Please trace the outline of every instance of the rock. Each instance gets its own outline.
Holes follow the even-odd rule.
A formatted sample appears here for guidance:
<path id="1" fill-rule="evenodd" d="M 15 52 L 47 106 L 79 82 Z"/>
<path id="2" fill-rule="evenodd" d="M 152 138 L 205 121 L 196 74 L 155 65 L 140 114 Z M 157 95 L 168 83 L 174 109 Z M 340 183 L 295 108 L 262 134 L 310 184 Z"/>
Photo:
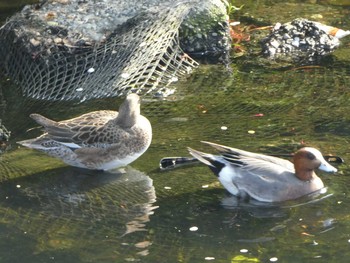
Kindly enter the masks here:
<path id="1" fill-rule="evenodd" d="M 7 70 L 6 74 L 19 84 L 25 96 L 48 100 L 79 100 L 123 95 L 133 88 L 141 94 L 154 94 L 157 90 L 169 85 L 169 79 L 187 74 L 199 64 L 192 57 L 214 58 L 214 62 L 220 61 L 227 62 L 230 48 L 230 36 L 225 1 L 219 0 L 191 0 L 183 2 L 182 0 L 96 0 L 92 1 L 78 0 L 44 0 L 39 5 L 27 6 L 20 12 L 11 17 L 0 30 L 0 68 Z M 99 74 L 85 74 L 90 67 L 99 68 Z M 126 67 L 130 76 L 126 80 L 122 75 Z M 83 92 L 75 91 L 83 85 Z"/>
<path id="2" fill-rule="evenodd" d="M 229 53 L 231 40 L 229 32 L 229 21 L 225 4 L 220 0 L 213 0 L 209 1 L 202 1 L 200 5 L 196 5 L 189 13 L 182 24 L 179 30 L 180 44 L 183 50 L 191 56 L 198 59 L 203 59 L 210 62 L 224 61 L 228 61 L 228 57 Z"/>
<path id="3" fill-rule="evenodd" d="M 41 42 L 33 38 L 31 40 L 30 38 L 30 43 L 35 47 L 39 46 Z"/>
<path id="4" fill-rule="evenodd" d="M 298 62 L 314 62 L 335 50 L 340 44 L 339 39 L 350 34 L 350 32 L 322 24 L 318 22 L 311 21 L 300 18 L 294 20 L 291 22 L 280 25 L 280 23 L 276 24 L 269 36 L 262 40 L 262 51 L 265 56 L 271 59 L 277 59 Z"/>

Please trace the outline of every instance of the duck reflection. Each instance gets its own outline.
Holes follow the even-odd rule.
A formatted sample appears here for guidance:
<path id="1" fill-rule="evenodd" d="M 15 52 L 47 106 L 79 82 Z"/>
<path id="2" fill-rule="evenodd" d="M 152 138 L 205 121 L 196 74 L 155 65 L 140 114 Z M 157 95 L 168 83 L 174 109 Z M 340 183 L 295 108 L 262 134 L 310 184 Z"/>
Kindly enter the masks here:
<path id="1" fill-rule="evenodd" d="M 103 242 L 107 241 L 111 243 L 114 250 L 118 249 L 117 245 L 122 246 L 134 244 L 147 240 L 147 237 L 138 235 L 136 240 L 132 238 L 125 239 L 128 234 L 141 231 L 147 231 L 147 223 L 156 208 L 153 204 L 156 200 L 156 195 L 152 179 L 144 173 L 129 167 L 116 173 L 98 172 L 76 168 L 64 167 L 31 175 L 2 181 L 0 185 L 0 222 L 4 224 L 9 228 L 19 229 L 35 238 L 39 245 L 39 252 L 54 249 L 87 247 L 91 246 L 91 252 L 96 255 L 101 249 L 106 256 Z"/>
<path id="2" fill-rule="evenodd" d="M 262 202 L 252 199 L 247 200 L 243 200 L 235 196 L 229 195 L 226 196 L 222 199 L 221 204 L 224 208 L 228 209 L 237 210 L 243 210 L 247 212 L 252 216 L 258 218 L 274 218 L 283 217 L 287 216 L 290 209 L 294 207 L 306 205 L 318 202 L 333 195 L 327 192 L 327 188 L 326 187 L 315 192 L 297 199 L 289 201 L 273 203 Z"/>

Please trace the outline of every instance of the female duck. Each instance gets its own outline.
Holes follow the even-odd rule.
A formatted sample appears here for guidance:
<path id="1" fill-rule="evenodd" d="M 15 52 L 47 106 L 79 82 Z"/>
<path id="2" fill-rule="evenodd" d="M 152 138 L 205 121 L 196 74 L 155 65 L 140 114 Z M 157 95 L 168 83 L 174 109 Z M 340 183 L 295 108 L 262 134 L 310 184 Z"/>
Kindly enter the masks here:
<path id="1" fill-rule="evenodd" d="M 324 187 L 322 180 L 315 174 L 314 169 L 319 169 L 328 172 L 336 172 L 337 169 L 327 163 L 320 152 L 316 148 L 306 147 L 298 150 L 295 154 L 292 162 L 280 158 L 259 154 L 249 152 L 208 142 L 202 142 L 215 148 L 221 155 L 213 155 L 205 153 L 189 148 L 190 154 L 208 166 L 217 175 L 219 180 L 222 184 L 231 194 L 241 197 L 251 197 L 259 201 L 266 202 L 278 202 L 295 199 L 321 189 Z"/>
<path id="2" fill-rule="evenodd" d="M 140 97 L 135 94 L 130 94 L 122 104 L 119 109 L 119 113 L 115 111 L 96 111 L 85 114 L 76 118 L 58 122 L 48 119 L 38 114 L 31 114 L 30 117 L 45 128 L 45 133 L 37 138 L 17 142 L 24 146 L 42 151 L 49 155 L 60 159 L 70 165 L 83 168 L 98 170 L 109 170 L 124 166 L 132 162 L 142 155 L 150 145 L 152 137 L 152 130 L 151 125 L 147 118 L 140 114 Z"/>

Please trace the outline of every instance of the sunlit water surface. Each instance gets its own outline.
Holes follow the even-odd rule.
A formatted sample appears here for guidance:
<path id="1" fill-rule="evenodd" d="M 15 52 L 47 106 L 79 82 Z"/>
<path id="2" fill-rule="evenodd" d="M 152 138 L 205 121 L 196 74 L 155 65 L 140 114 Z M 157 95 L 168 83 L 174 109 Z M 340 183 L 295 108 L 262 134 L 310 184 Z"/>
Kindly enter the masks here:
<path id="1" fill-rule="evenodd" d="M 41 130 L 27 115 L 37 112 L 56 120 L 70 118 L 92 110 L 107 109 L 116 110 L 123 99 L 106 99 L 81 103 L 43 103 L 22 98 L 15 85 L 3 77 L 0 83 L 3 95 L 2 108 L 2 121 L 12 133 L 9 150 L 0 157 L 0 262 L 255 262 L 349 262 L 350 244 L 349 159 L 350 105 L 349 101 L 350 65 L 349 41 L 345 40 L 341 48 L 317 67 L 308 68 L 267 66 L 249 57 L 234 59 L 231 73 L 223 66 L 201 66 L 184 82 L 177 83 L 175 96 L 165 101 L 144 99 L 141 112 L 152 121 L 154 137 L 151 147 L 144 155 L 130 166 L 116 173 L 99 173 L 68 167 L 59 161 L 37 152 L 19 147 L 15 141 L 40 135 Z M 163 172 L 159 170 L 159 160 L 166 156 L 188 156 L 186 146 L 206 150 L 200 140 L 207 140 L 263 153 L 291 153 L 303 144 L 319 148 L 324 153 L 341 156 L 346 162 L 336 167 L 340 170 L 336 175 L 320 174 L 328 190 L 320 194 L 281 204 L 242 203 L 226 193 L 209 170 L 203 166 L 189 166 Z M 273 22 L 289 20 L 302 15 L 308 17 L 321 14 L 331 22 L 337 21 L 341 27 L 350 28 L 349 19 L 350 11 L 348 6 L 298 2 L 271 1 L 239 1 L 246 4 L 240 15 L 245 19 L 246 13 Z M 18 3 L 11 8 L 0 6 L 9 15 L 20 7 Z"/>

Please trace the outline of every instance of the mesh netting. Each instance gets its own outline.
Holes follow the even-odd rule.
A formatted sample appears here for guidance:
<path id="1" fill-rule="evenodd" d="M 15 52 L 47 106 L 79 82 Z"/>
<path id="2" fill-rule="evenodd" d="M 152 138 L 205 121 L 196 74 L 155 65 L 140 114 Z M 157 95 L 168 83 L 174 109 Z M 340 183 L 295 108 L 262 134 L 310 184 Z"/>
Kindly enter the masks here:
<path id="1" fill-rule="evenodd" d="M 155 93 L 177 80 L 183 75 L 187 74 L 198 64 L 182 51 L 178 42 L 178 30 L 182 21 L 190 9 L 191 3 L 182 4 L 176 6 L 159 8 L 159 10 L 139 13 L 131 19 L 116 28 L 106 39 L 92 43 L 83 40 L 72 43 L 65 42 L 68 33 L 66 29 L 53 24 L 46 24 L 45 28 L 34 19 L 28 19 L 28 14 L 22 12 L 12 17 L 0 30 L 0 56 L 4 58 L 0 62 L 0 67 L 5 68 L 5 73 L 18 83 L 23 92 L 24 96 L 40 99 L 51 100 L 82 100 L 120 95 L 130 90 L 141 94 L 150 93 Z M 39 33 L 51 41 L 39 41 L 35 38 Z"/>

